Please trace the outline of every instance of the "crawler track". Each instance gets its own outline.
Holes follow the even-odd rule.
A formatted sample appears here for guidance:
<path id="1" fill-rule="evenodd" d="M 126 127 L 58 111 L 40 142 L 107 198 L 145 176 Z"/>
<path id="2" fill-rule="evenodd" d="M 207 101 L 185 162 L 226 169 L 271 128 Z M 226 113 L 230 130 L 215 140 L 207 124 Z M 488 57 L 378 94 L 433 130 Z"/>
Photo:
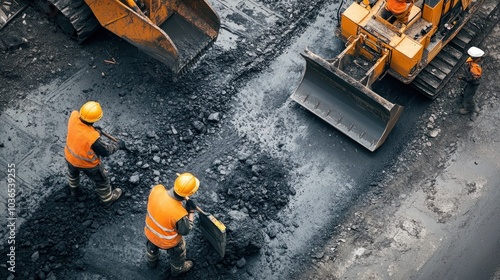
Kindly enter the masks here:
<path id="1" fill-rule="evenodd" d="M 441 92 L 444 86 L 448 83 L 455 72 L 460 69 L 467 57 L 466 53 L 466 49 L 473 45 L 479 45 L 490 32 L 498 20 L 499 3 L 495 8 L 489 11 L 484 7 L 480 7 L 474 14 L 473 18 L 468 21 L 459 32 L 443 49 L 418 75 L 412 83 L 412 85 L 429 98 L 435 99 Z"/>
<path id="2" fill-rule="evenodd" d="M 86 3 L 82 0 L 51 0 L 50 2 L 55 6 L 66 19 L 66 22 L 69 22 L 72 26 L 73 30 L 73 34 L 68 34 L 71 35 L 81 42 L 85 40 L 97 30 L 101 27 L 99 23 Z M 66 26 L 61 26 L 66 33 L 72 30 Z M 61 25 L 64 23 L 64 19 L 58 18 L 58 24 Z"/>
<path id="3" fill-rule="evenodd" d="M 92 34 L 100 28 L 100 24 L 99 23 L 86 3 L 82 0 L 34 0 L 33 2 L 35 6 L 51 17 L 53 17 L 57 24 L 62 30 L 66 34 L 80 42 L 82 42 L 89 38 Z"/>

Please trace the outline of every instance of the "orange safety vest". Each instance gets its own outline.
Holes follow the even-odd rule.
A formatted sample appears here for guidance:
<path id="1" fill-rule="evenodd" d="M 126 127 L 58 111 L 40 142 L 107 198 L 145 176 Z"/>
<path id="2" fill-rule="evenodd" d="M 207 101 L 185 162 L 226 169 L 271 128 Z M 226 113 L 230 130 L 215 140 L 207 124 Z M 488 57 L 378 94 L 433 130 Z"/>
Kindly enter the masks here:
<path id="1" fill-rule="evenodd" d="M 148 199 L 146 221 L 145 219 L 146 224 L 144 230 L 147 239 L 155 245 L 162 249 L 168 249 L 176 246 L 181 241 L 182 237 L 176 230 L 176 223 L 188 214 L 181 201 L 175 199 L 168 194 L 167 191 L 163 185 L 156 185 L 151 191 Z"/>
<path id="2" fill-rule="evenodd" d="M 410 7 L 413 5 L 406 5 L 412 3 L 413 1 L 407 3 L 407 1 L 405 0 L 387 0 L 386 5 L 386 9 L 396 15 L 398 15 L 404 13 L 406 10 L 407 12 L 408 7 Z"/>
<path id="3" fill-rule="evenodd" d="M 478 79 L 482 76 L 482 69 L 481 67 L 478 63 L 474 62 L 472 58 L 470 57 L 469 57 L 466 62 L 468 65 L 470 74 L 471 74 L 473 78 Z"/>
<path id="4" fill-rule="evenodd" d="M 68 130 L 65 149 L 64 150 L 67 161 L 76 167 L 83 168 L 91 168 L 97 166 L 100 162 L 99 158 L 91 148 L 93 144 L 100 136 L 99 132 L 91 126 L 84 123 L 80 120 L 78 111 L 73 111 L 70 116 L 68 124 Z"/>

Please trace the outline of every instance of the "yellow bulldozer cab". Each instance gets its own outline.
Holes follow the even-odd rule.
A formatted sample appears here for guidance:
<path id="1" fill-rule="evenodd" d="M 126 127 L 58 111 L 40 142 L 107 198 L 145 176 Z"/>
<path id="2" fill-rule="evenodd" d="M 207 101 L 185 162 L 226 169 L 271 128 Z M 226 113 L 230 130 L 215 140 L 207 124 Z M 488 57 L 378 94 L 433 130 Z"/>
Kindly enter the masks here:
<path id="1" fill-rule="evenodd" d="M 101 25 L 115 34 L 124 39 L 152 57 L 166 64 L 172 71 L 175 76 L 185 67 L 195 60 L 199 55 L 215 41 L 219 33 L 220 25 L 220 19 L 208 2 L 204 0 L 140 0 L 143 2 L 136 2 L 132 0 L 110 0 L 106 1 L 92 0 L 84 0 L 88 5 Z"/>

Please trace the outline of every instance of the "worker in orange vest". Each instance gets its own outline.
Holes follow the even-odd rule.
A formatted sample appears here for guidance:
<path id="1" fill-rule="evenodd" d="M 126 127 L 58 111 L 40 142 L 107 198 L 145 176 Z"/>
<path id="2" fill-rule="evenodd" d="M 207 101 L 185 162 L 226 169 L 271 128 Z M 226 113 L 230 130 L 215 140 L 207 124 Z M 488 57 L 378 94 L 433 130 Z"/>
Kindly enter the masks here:
<path id="1" fill-rule="evenodd" d="M 103 203 L 104 207 L 108 207 L 120 197 L 123 192 L 119 187 L 112 190 L 107 172 L 101 162 L 100 157 L 106 157 L 121 149 L 125 149 L 125 142 L 121 140 L 107 144 L 100 139 L 100 127 L 94 127 L 94 124 L 102 118 L 103 112 L 99 103 L 95 101 L 89 101 L 84 104 L 79 111 L 73 111 L 69 117 L 66 144 L 64 150 L 68 168 L 67 177 L 72 197 L 77 195 L 80 181 L 80 173 L 82 172 L 95 182 L 96 186 L 95 190 Z"/>
<path id="2" fill-rule="evenodd" d="M 462 96 L 462 100 L 461 102 L 462 106 L 459 110 L 459 114 L 465 115 L 474 112 L 475 110 L 474 96 L 479 86 L 482 75 L 482 68 L 479 63 L 484 55 L 484 51 L 476 47 L 472 47 L 467 50 L 469 57 L 466 61 L 466 68 L 463 75 L 458 77 L 461 81 L 462 80 L 466 81 L 466 85 L 463 91 Z"/>
<path id="3" fill-rule="evenodd" d="M 196 207 L 195 203 L 189 197 L 196 193 L 199 187 L 200 183 L 196 177 L 190 173 L 178 174 L 174 183 L 174 187 L 167 190 L 163 185 L 157 185 L 153 187 L 148 198 L 147 211 L 144 230 L 147 239 L 146 246 L 148 263 L 149 267 L 156 267 L 160 253 L 160 249 L 166 250 L 170 259 L 170 266 L 171 276 L 178 276 L 191 270 L 194 265 L 193 261 L 186 259 L 186 244 L 183 236 L 189 234 L 193 227 L 194 223 L 194 214 Z"/>
<path id="4" fill-rule="evenodd" d="M 385 5 L 385 9 L 393 14 L 398 22 L 402 24 L 407 24 L 408 22 L 409 17 L 412 6 L 413 8 L 414 0 L 387 0 Z"/>

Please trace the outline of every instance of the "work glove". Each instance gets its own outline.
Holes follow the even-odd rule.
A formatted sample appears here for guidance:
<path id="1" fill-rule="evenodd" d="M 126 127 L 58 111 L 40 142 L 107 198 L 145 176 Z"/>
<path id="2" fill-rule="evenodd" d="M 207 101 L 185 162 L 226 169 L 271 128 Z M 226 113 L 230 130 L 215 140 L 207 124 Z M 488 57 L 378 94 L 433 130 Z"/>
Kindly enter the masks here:
<path id="1" fill-rule="evenodd" d="M 121 140 L 118 140 L 118 146 L 120 150 L 125 150 L 126 148 L 126 146 L 125 141 Z"/>
<path id="2" fill-rule="evenodd" d="M 190 199 L 186 201 L 186 210 L 190 213 L 194 213 L 196 209 L 196 205 L 194 201 L 195 200 Z"/>

